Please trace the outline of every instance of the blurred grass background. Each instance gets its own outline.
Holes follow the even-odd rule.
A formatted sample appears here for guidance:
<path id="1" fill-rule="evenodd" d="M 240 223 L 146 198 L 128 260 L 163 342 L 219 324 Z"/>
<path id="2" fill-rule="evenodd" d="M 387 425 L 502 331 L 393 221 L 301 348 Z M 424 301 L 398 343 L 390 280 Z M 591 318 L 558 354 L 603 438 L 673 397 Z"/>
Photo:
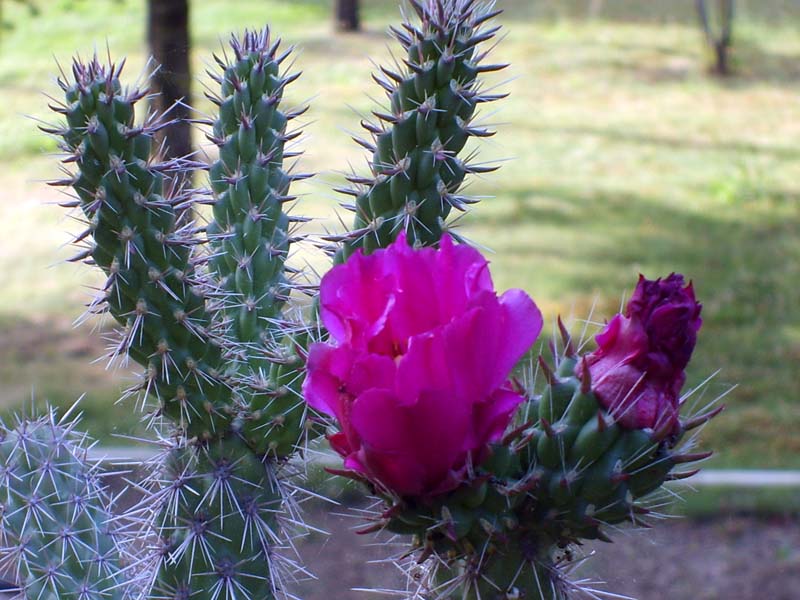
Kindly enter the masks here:
<path id="1" fill-rule="evenodd" d="M 490 250 L 498 288 L 521 287 L 533 295 L 551 322 L 558 313 L 580 320 L 592 311 L 597 322 L 615 312 L 641 272 L 651 278 L 679 270 L 692 279 L 704 309 L 704 327 L 688 379 L 691 385 L 722 369 L 706 388 L 701 403 L 739 385 L 725 400 L 728 410 L 704 431 L 705 445 L 719 450 L 708 466 L 800 467 L 800 374 L 800 205 L 800 3 L 786 0 L 741 1 L 735 29 L 734 77 L 719 80 L 708 75 L 706 48 L 694 17 L 692 1 L 581 0 L 557 1 L 503 0 L 505 34 L 492 62 L 511 62 L 512 67 L 491 82 L 512 96 L 488 108 L 484 121 L 497 124 L 499 134 L 481 146 L 481 160 L 502 160 L 502 170 L 473 181 L 469 191 L 487 199 L 463 221 L 464 233 Z M 132 373 L 91 362 L 103 352 L 102 330 L 70 326 L 98 279 L 91 269 L 59 262 L 71 254 L 63 245 L 80 227 L 51 204 L 60 197 L 42 181 L 58 175 L 54 146 L 26 115 L 49 120 L 44 91 L 57 96 L 55 59 L 67 67 L 73 53 L 110 52 L 116 57 L 128 56 L 127 76 L 134 81 L 146 64 L 143 0 L 54 0 L 42 3 L 39 16 L 6 1 L 5 18 L 13 26 L 0 37 L 0 274 L 0 406 L 10 410 L 30 401 L 32 389 L 38 399 L 66 405 L 82 394 L 87 428 L 100 438 L 137 431 L 132 403 L 113 405 Z M 294 189 L 304 195 L 297 210 L 319 218 L 310 231 L 336 227 L 337 197 L 329 190 L 349 167 L 365 168 L 365 154 L 347 138 L 381 92 L 369 79 L 372 63 L 388 60 L 386 27 L 399 18 L 395 0 L 364 1 L 365 32 L 358 35 L 333 35 L 330 2 L 319 0 L 194 0 L 192 8 L 196 105 L 203 112 L 210 104 L 200 99 L 206 66 L 228 32 L 270 24 L 288 42 L 300 47 L 295 66 L 305 74 L 290 90 L 289 101 L 310 103 L 301 169 L 321 174 Z M 302 258 L 324 272 L 326 261 L 309 250 Z"/>

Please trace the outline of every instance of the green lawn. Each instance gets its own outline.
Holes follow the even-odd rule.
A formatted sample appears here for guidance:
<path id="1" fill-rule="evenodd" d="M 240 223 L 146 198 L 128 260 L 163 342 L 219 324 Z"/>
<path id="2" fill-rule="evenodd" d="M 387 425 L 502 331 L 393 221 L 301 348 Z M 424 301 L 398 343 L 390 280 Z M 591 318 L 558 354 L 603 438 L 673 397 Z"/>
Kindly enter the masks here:
<path id="1" fill-rule="evenodd" d="M 742 2 L 737 32 L 736 77 L 721 82 L 706 75 L 703 43 L 692 19 L 691 2 L 649 3 L 626 0 L 555 2 L 503 1 L 506 36 L 495 52 L 496 61 L 513 63 L 509 71 L 491 81 L 512 96 L 488 108 L 485 121 L 498 124 L 499 134 L 481 146 L 481 160 L 504 160 L 502 170 L 474 181 L 470 191 L 488 199 L 463 221 L 465 234 L 491 250 L 498 287 L 523 287 L 535 297 L 551 321 L 559 313 L 581 320 L 595 303 L 594 319 L 599 321 L 615 312 L 641 272 L 650 277 L 681 271 L 693 280 L 704 309 L 704 327 L 689 378 L 695 384 L 721 368 L 705 391 L 704 402 L 738 384 L 725 401 L 729 409 L 703 432 L 708 446 L 719 450 L 713 466 L 800 467 L 800 374 L 800 241 L 800 9 L 780 1 Z M 129 55 L 128 76 L 134 79 L 144 66 L 143 2 L 103 0 L 45 2 L 38 18 L 7 2 L 7 19 L 16 25 L 0 40 L 0 195 L 0 269 L 6 283 L 0 290 L 0 399 L 5 406 L 22 404 L 32 392 L 62 404 L 86 392 L 85 408 L 94 432 L 130 431 L 130 404 L 107 411 L 130 375 L 124 370 L 110 373 L 90 361 L 102 351 L 103 340 L 87 326 L 69 329 L 96 278 L 87 268 L 59 263 L 70 251 L 60 247 L 79 226 L 48 204 L 59 197 L 40 181 L 58 174 L 52 145 L 24 115 L 48 116 L 42 90 L 55 94 L 53 57 L 66 65 L 75 50 L 85 55 L 108 45 L 115 56 Z M 196 0 L 193 5 L 194 62 L 199 77 L 228 31 L 270 23 L 288 42 L 300 46 L 295 65 L 305 73 L 289 94 L 293 102 L 311 102 L 301 168 L 321 175 L 297 188 L 304 196 L 298 209 L 320 218 L 311 231 L 337 227 L 334 210 L 338 199 L 329 190 L 349 164 L 362 168 L 365 154 L 347 138 L 381 92 L 369 81 L 370 59 L 387 60 L 385 27 L 397 17 L 393 1 L 365 1 L 367 32 L 359 36 L 333 36 L 330 31 L 328 2 L 309 0 Z M 324 271 L 325 260 L 309 251 L 303 258 Z M 591 17 L 592 3 L 601 10 Z"/>

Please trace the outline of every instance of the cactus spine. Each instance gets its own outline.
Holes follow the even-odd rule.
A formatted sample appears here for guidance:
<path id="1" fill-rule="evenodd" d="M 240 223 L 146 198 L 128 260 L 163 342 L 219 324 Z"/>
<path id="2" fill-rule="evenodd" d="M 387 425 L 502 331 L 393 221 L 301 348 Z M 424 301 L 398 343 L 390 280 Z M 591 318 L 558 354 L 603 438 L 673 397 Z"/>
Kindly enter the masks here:
<path id="1" fill-rule="evenodd" d="M 122 550 L 109 508 L 109 502 L 95 465 L 89 464 L 86 454 L 89 446 L 86 436 L 75 432 L 75 423 L 63 418 L 59 421 L 51 411 L 38 419 L 18 422 L 14 429 L 0 428 L 0 520 L 3 533 L 0 563 L 3 572 L 11 574 L 23 597 L 46 600 L 69 599 L 82 600 L 121 599 L 126 597 L 121 586 L 127 579 L 121 565 Z"/>

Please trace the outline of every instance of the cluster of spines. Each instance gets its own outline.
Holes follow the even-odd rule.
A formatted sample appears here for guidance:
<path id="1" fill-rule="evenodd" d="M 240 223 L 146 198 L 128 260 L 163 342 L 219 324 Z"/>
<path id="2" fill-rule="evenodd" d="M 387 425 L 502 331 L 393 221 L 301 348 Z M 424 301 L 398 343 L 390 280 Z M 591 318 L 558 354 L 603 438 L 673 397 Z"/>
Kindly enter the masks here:
<path id="1" fill-rule="evenodd" d="M 293 453 L 302 436 L 305 407 L 299 395 L 305 331 L 285 315 L 285 306 L 292 289 L 303 288 L 290 279 L 297 271 L 286 265 L 292 243 L 298 240 L 293 226 L 308 219 L 288 214 L 284 207 L 296 198 L 290 194 L 290 183 L 310 176 L 285 170 L 284 161 L 300 154 L 287 150 L 286 145 L 300 135 L 300 130 L 288 131 L 291 121 L 305 112 L 304 108 L 285 112 L 281 105 L 285 88 L 300 75 L 281 73 L 282 65 L 291 54 L 291 48 L 279 53 L 280 39 L 272 40 L 268 27 L 231 40 L 232 57 L 215 57 L 221 73 L 210 73 L 220 89 L 207 95 L 218 108 L 218 118 L 208 123 L 213 127 L 208 137 L 219 148 L 219 157 L 210 167 L 213 219 L 208 225 L 210 280 L 214 287 L 208 296 L 217 300 L 218 322 L 224 323 L 230 364 L 234 367 L 246 410 L 242 416 L 242 427 L 249 442 L 258 452 L 286 456 Z"/>
<path id="2" fill-rule="evenodd" d="M 159 399 L 161 413 L 170 418 L 190 437 L 209 438 L 225 431 L 231 418 L 231 389 L 222 376 L 224 368 L 221 347 L 210 337 L 211 319 L 203 297 L 197 293 L 198 279 L 193 259 L 197 237 L 192 225 L 180 219 L 181 206 L 187 204 L 188 192 L 165 184 L 164 172 L 191 168 L 185 161 L 158 162 L 153 134 L 166 123 L 151 117 L 142 124 L 135 123 L 134 106 L 147 94 L 139 90 L 124 90 L 119 79 L 122 66 L 103 65 L 96 57 L 87 63 L 75 62 L 72 69 L 73 80 L 59 79 L 66 101 L 52 107 L 66 118 L 64 127 L 48 130 L 61 137 L 67 164 L 75 163 L 77 172 L 54 184 L 72 187 L 77 198 L 64 206 L 80 208 L 88 227 L 75 241 L 88 246 L 74 259 L 88 259 L 105 273 L 107 280 L 90 311 L 108 310 L 122 328 L 120 339 L 110 354 L 132 358 L 147 368 L 142 385 L 145 391 Z"/>
<path id="3" fill-rule="evenodd" d="M 338 190 L 355 198 L 355 203 L 344 206 L 355 213 L 353 230 L 342 236 L 332 236 L 331 240 L 343 243 L 336 260 L 344 260 L 359 247 L 368 253 L 376 248 L 388 246 L 403 230 L 411 245 L 436 245 L 449 226 L 447 220 L 453 208 L 462 211 L 477 200 L 463 194 L 461 185 L 468 174 L 488 172 L 496 167 L 476 164 L 459 156 L 470 137 L 488 137 L 494 132 L 474 123 L 478 105 L 503 97 L 482 90 L 479 74 L 503 69 L 507 65 L 484 63 L 488 52 L 479 53 L 476 46 L 492 39 L 500 27 L 490 27 L 486 24 L 501 11 L 492 10 L 493 4 L 467 0 L 409 0 L 420 22 L 417 26 L 407 20 L 400 28 L 391 28 L 405 55 L 396 70 L 384 67 L 373 77 L 389 98 L 389 111 L 374 111 L 377 122 L 361 121 L 371 139 L 353 138 L 372 154 L 369 177 L 353 176 L 347 178 L 354 187 Z"/>
<path id="4" fill-rule="evenodd" d="M 690 477 L 698 471 L 675 471 L 679 466 L 707 459 L 712 452 L 691 452 L 695 439 L 683 440 L 686 433 L 703 425 L 721 411 L 721 407 L 681 420 L 677 432 L 671 422 L 649 429 L 629 429 L 618 425 L 618 416 L 602 407 L 592 390 L 592 382 L 586 368 L 581 380 L 576 375 L 576 366 L 581 359 L 574 348 L 568 331 L 559 319 L 564 351 L 554 369 L 540 358 L 539 365 L 547 383 L 542 395 L 532 400 L 531 407 L 535 414 L 535 424 L 519 429 L 515 445 L 530 473 L 535 474 L 536 486 L 530 491 L 537 501 L 529 509 L 547 523 L 551 535 L 561 543 L 579 543 L 581 539 L 610 540 L 602 528 L 628 521 L 638 526 L 646 525 L 645 517 L 651 512 L 642 501 L 668 481 Z"/>
<path id="5" fill-rule="evenodd" d="M 291 543 L 286 522 L 300 518 L 292 514 L 293 493 L 278 470 L 283 468 L 268 457 L 259 458 L 249 448 L 244 440 L 235 435 L 201 444 L 166 442 L 162 452 L 154 459 L 152 474 L 139 486 L 143 491 L 142 500 L 128 512 L 131 532 L 147 545 L 131 568 L 132 575 L 145 579 L 150 598 L 187 599 L 201 597 L 215 600 L 292 598 L 285 586 L 285 580 L 305 572 L 282 551 Z"/>
<path id="6" fill-rule="evenodd" d="M 123 553 L 109 508 L 110 501 L 101 482 L 97 464 L 90 463 L 86 455 L 89 445 L 86 436 L 75 432 L 75 423 L 63 418 L 59 421 L 53 411 L 34 420 L 20 420 L 12 430 L 2 425 L 0 447 L 0 526 L 3 536 L 0 552 L 0 568 L 4 574 L 11 574 L 22 598 L 41 600 L 71 599 L 78 600 L 116 600 L 128 597 L 122 587 L 126 580 L 122 564 Z"/>

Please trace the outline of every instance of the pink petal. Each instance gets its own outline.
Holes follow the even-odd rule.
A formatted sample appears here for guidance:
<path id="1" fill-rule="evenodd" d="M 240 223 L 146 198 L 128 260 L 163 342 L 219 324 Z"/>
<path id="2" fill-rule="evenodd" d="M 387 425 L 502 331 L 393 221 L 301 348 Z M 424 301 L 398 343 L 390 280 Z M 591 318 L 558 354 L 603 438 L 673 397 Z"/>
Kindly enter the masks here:
<path id="1" fill-rule="evenodd" d="M 391 357 L 377 354 L 368 354 L 357 357 L 352 365 L 348 378 L 347 390 L 354 396 L 358 396 L 371 389 L 381 389 L 390 391 L 394 390 L 396 381 L 397 365 Z"/>
<path id="2" fill-rule="evenodd" d="M 343 381 L 347 379 L 352 365 L 353 355 L 347 347 L 336 347 L 323 343 L 315 343 L 310 346 L 307 364 L 307 375 L 303 385 L 303 396 L 311 407 L 330 416 L 339 416 L 340 411 L 340 391 Z"/>
<path id="3" fill-rule="evenodd" d="M 513 289 L 505 292 L 500 298 L 500 303 L 503 309 L 503 316 L 501 340 L 501 353 L 497 358 L 497 371 L 506 371 L 505 381 L 508 375 L 525 353 L 529 351 L 541 332 L 543 321 L 541 313 L 535 303 L 523 290 Z M 500 385 L 500 380 L 495 385 Z"/>
<path id="4" fill-rule="evenodd" d="M 382 263 L 379 256 L 365 256 L 358 251 L 345 263 L 334 267 L 322 279 L 320 286 L 320 312 L 322 320 L 332 337 L 340 343 L 349 342 L 358 345 L 365 343 L 366 339 L 377 334 L 383 327 L 393 302 L 392 282 L 382 270 Z"/>
<path id="5" fill-rule="evenodd" d="M 524 398 L 518 394 L 505 387 L 496 391 L 492 396 L 490 400 L 477 406 L 473 415 L 474 431 L 471 448 L 477 450 L 489 443 L 496 442 L 502 437 L 508 426 L 515 411 Z"/>
<path id="6" fill-rule="evenodd" d="M 408 351 L 400 360 L 398 364 L 396 393 L 403 405 L 411 405 L 417 402 L 422 392 L 428 390 L 450 390 L 455 391 L 451 382 L 451 363 L 452 357 L 448 355 L 443 336 L 436 331 L 413 337 L 409 342 Z M 453 393 L 452 402 L 458 402 L 458 398 Z"/>

